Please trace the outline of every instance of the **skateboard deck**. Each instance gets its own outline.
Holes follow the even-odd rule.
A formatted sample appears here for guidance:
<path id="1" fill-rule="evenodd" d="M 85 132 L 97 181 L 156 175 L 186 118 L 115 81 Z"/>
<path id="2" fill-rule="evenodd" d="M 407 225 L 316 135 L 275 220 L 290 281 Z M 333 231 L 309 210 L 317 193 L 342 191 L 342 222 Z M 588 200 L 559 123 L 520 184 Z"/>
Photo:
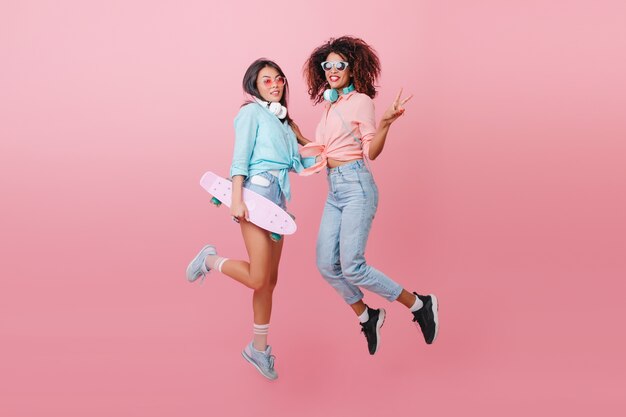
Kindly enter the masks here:
<path id="1" fill-rule="evenodd" d="M 260 227 L 273 233 L 280 235 L 286 235 L 293 234 L 297 228 L 296 224 L 292 217 L 284 210 L 277 205 L 266 198 L 251 190 L 243 188 L 243 198 L 248 210 L 250 221 Z M 232 182 L 209 171 L 204 174 L 200 181 L 201 186 L 210 194 L 213 196 L 212 203 L 218 206 L 222 203 L 230 208 L 232 201 Z"/>

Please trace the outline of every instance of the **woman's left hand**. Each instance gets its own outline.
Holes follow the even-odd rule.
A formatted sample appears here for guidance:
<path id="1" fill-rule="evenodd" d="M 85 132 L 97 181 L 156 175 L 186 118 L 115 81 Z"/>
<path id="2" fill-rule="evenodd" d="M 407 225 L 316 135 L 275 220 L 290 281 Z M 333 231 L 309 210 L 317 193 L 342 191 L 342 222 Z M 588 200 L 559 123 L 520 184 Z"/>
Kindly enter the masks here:
<path id="1" fill-rule="evenodd" d="M 414 96 L 411 95 L 405 99 L 401 99 L 402 89 L 401 89 L 391 106 L 387 109 L 383 115 L 381 120 L 381 124 L 385 124 L 390 125 L 405 112 L 404 105 L 407 102 Z"/>

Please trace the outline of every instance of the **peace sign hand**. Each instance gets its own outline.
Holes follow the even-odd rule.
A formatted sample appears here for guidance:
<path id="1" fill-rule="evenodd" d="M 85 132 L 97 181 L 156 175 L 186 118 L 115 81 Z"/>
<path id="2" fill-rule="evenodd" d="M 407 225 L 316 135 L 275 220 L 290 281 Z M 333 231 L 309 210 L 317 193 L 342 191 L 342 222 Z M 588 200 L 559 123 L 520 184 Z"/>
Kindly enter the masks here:
<path id="1" fill-rule="evenodd" d="M 387 109 L 383 115 L 381 120 L 381 124 L 391 125 L 397 118 L 404 114 L 405 110 L 403 106 L 414 96 L 412 95 L 404 99 L 401 99 L 402 89 L 401 89 L 391 106 Z"/>

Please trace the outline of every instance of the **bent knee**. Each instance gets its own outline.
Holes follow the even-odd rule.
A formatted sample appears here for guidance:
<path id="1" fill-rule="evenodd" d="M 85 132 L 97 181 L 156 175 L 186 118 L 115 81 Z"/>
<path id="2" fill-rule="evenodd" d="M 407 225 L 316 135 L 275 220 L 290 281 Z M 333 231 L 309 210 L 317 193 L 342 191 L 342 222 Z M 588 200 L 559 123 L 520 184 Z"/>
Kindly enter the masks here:
<path id="1" fill-rule="evenodd" d="M 336 275 L 336 269 L 338 269 L 336 265 L 333 265 L 333 264 L 326 261 L 320 261 L 318 260 L 317 264 L 317 268 L 319 272 L 323 277 L 327 277 Z"/>
<path id="2" fill-rule="evenodd" d="M 268 291 L 272 292 L 275 289 L 277 281 L 276 279 L 272 279 L 272 277 L 256 277 L 251 280 L 250 285 L 251 288 L 256 291 Z"/>
<path id="3" fill-rule="evenodd" d="M 344 278 L 353 284 L 358 285 L 365 277 L 367 269 L 367 264 L 364 262 L 355 262 L 345 266 L 342 266 L 342 270 Z"/>

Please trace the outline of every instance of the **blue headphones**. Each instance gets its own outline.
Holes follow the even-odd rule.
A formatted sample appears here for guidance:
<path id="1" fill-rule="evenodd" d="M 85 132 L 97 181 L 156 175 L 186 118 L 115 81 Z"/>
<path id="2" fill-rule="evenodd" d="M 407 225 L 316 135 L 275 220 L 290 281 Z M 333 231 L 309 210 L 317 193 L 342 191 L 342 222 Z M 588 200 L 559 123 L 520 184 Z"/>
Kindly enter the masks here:
<path id="1" fill-rule="evenodd" d="M 332 103 L 333 103 L 338 100 L 339 96 L 338 90 L 334 89 L 328 89 L 324 91 L 323 95 L 324 99 Z M 347 94 L 355 90 L 354 84 L 350 84 L 349 86 L 342 89 L 342 94 Z"/>

